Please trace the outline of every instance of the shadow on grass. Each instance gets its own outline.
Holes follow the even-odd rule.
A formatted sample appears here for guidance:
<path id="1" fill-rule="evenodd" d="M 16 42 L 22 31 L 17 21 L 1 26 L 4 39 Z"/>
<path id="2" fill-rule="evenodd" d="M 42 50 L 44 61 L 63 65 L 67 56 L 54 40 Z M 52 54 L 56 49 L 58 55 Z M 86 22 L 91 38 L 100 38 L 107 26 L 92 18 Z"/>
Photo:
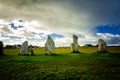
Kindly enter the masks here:
<path id="1" fill-rule="evenodd" d="M 50 54 L 46 54 L 46 53 L 43 55 L 50 56 L 58 56 L 58 54 L 54 53 Z"/>

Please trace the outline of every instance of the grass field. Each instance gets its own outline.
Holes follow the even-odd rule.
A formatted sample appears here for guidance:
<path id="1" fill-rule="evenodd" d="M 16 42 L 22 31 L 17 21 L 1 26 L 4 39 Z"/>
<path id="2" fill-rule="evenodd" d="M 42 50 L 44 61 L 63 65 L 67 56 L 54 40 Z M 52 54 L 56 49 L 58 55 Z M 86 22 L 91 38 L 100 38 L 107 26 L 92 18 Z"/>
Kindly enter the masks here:
<path id="1" fill-rule="evenodd" d="M 79 50 L 81 53 L 95 53 L 97 51 L 97 47 L 80 47 Z M 71 53 L 71 48 L 69 47 L 65 47 L 67 48 L 57 48 L 55 49 L 55 53 L 58 54 Z M 20 51 L 20 49 L 5 49 L 4 53 L 8 55 L 18 55 L 18 54 Z M 36 56 L 37 55 L 43 55 L 45 52 L 44 48 L 33 48 L 33 50 Z M 108 47 L 107 49 L 109 53 L 120 53 L 120 47 Z"/>
<path id="2" fill-rule="evenodd" d="M 81 46 L 80 51 L 82 53 L 78 54 L 70 53 L 70 48 L 57 48 L 54 52 L 58 55 L 52 56 L 43 55 L 44 53 L 44 49 L 42 48 L 35 48 L 33 49 L 35 54 L 35 56 L 17 56 L 18 52 L 19 54 L 19 49 L 7 49 L 3 52 L 7 55 L 3 56 L 0 56 L 0 80 L 119 80 L 120 78 L 120 47 L 108 47 L 108 53 L 104 54 L 100 54 L 96 52 L 98 48 L 94 47 L 90 47 L 86 48 L 82 47 Z"/>

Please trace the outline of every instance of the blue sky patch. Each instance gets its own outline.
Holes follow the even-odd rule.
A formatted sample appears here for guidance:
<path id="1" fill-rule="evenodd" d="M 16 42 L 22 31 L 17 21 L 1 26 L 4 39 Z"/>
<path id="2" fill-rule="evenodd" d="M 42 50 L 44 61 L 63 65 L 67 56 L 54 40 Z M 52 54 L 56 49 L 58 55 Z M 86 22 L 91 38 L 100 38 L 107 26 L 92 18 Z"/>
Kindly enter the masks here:
<path id="1" fill-rule="evenodd" d="M 63 38 L 64 36 L 59 34 L 53 33 L 49 35 L 53 38 Z"/>
<path id="2" fill-rule="evenodd" d="M 17 30 L 18 28 L 22 28 L 25 27 L 20 25 L 16 26 L 13 24 L 15 23 L 10 23 L 12 24 L 9 24 L 12 29 Z"/>
<path id="3" fill-rule="evenodd" d="M 98 28 L 96 28 L 98 33 L 106 33 L 115 34 L 113 35 L 119 34 L 120 36 L 120 24 L 116 25 L 114 24 L 112 25 L 101 25 L 96 27 Z"/>

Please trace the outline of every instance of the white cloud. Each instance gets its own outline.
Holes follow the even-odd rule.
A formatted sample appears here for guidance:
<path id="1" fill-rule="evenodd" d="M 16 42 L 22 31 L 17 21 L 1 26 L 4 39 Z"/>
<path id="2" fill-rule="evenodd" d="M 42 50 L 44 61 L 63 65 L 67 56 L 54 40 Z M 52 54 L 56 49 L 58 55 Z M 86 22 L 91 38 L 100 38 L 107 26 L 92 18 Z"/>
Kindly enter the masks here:
<path id="1" fill-rule="evenodd" d="M 23 22 L 19 22 L 19 21 L 15 19 L 15 20 L 12 21 L 12 24 L 13 22 L 15 26 L 19 26 L 19 25 L 23 26 Z"/>
<path id="2" fill-rule="evenodd" d="M 64 37 L 62 38 L 55 38 L 54 40 L 55 44 L 57 47 L 62 46 L 70 46 L 70 45 L 72 41 L 72 39 L 70 38 Z"/>
<path id="3" fill-rule="evenodd" d="M 105 40 L 108 44 L 109 45 L 118 45 L 119 47 L 120 43 L 120 35 L 116 35 L 108 33 L 97 33 L 97 36 L 100 38 Z"/>
<path id="4" fill-rule="evenodd" d="M 0 37 L 5 43 L 6 44 L 22 44 L 22 42 L 27 41 L 25 40 L 29 41 L 29 44 L 41 46 L 44 46 L 45 43 L 47 38 L 47 35 L 49 35 L 53 33 L 55 33 L 46 29 L 50 29 L 49 28 L 45 29 L 43 26 L 42 28 L 43 24 L 40 24 L 39 21 L 35 20 L 31 21 L 25 21 L 21 24 L 25 27 L 21 28 L 16 29 L 18 30 L 12 28 L 8 25 L 11 23 L 4 20 L 0 21 L 3 22 L 7 22 L 0 25 L 0 33 L 3 34 L 3 33 L 6 34 Z M 109 45 L 120 45 L 119 39 L 120 41 L 120 35 L 115 35 L 108 33 L 96 33 L 97 36 L 82 34 L 80 32 L 76 33 L 78 32 L 68 32 L 72 30 L 66 30 L 66 31 L 65 33 L 63 29 L 63 33 L 59 34 L 64 36 L 65 37 L 59 38 L 60 37 L 53 38 L 57 47 L 60 46 L 70 46 L 70 45 L 72 42 L 72 35 L 75 34 L 79 37 L 78 42 L 80 46 L 83 46 L 85 44 L 91 44 L 96 45 L 99 38 L 101 38 L 105 40 Z M 17 23 L 18 20 L 14 20 L 13 23 L 16 23 L 16 26 L 21 25 L 18 21 Z M 58 34 L 59 32 L 57 29 L 56 33 Z M 82 31 L 84 31 L 83 29 Z M 66 35 L 67 33 L 67 37 Z M 11 37 L 12 36 L 14 37 Z M 15 37 L 17 38 L 14 38 Z"/>

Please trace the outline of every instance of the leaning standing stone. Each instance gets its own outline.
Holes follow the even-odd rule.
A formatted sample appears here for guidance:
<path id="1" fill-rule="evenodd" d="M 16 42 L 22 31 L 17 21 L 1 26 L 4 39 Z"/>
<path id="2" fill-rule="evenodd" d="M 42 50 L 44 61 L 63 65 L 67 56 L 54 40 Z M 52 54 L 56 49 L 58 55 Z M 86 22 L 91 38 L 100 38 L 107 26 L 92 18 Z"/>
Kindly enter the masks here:
<path id="1" fill-rule="evenodd" d="M 26 41 L 22 44 L 20 52 L 20 55 L 28 55 L 29 54 L 28 47 L 28 42 Z"/>
<path id="2" fill-rule="evenodd" d="M 55 49 L 55 45 L 53 40 L 50 36 L 49 34 L 46 42 L 45 45 L 45 54 L 49 55 L 54 54 Z"/>
<path id="3" fill-rule="evenodd" d="M 73 53 L 79 53 L 78 46 L 78 37 L 75 35 L 73 35 L 73 43 L 71 43 L 71 49 Z"/>
<path id="4" fill-rule="evenodd" d="M 103 52 L 107 52 L 106 45 L 105 41 L 101 39 L 99 39 L 98 42 L 98 52 L 105 53 Z"/>
<path id="5" fill-rule="evenodd" d="M 4 49 L 3 46 L 3 42 L 1 40 L 0 43 L 0 55 L 1 55 L 5 54 L 3 52 Z"/>

